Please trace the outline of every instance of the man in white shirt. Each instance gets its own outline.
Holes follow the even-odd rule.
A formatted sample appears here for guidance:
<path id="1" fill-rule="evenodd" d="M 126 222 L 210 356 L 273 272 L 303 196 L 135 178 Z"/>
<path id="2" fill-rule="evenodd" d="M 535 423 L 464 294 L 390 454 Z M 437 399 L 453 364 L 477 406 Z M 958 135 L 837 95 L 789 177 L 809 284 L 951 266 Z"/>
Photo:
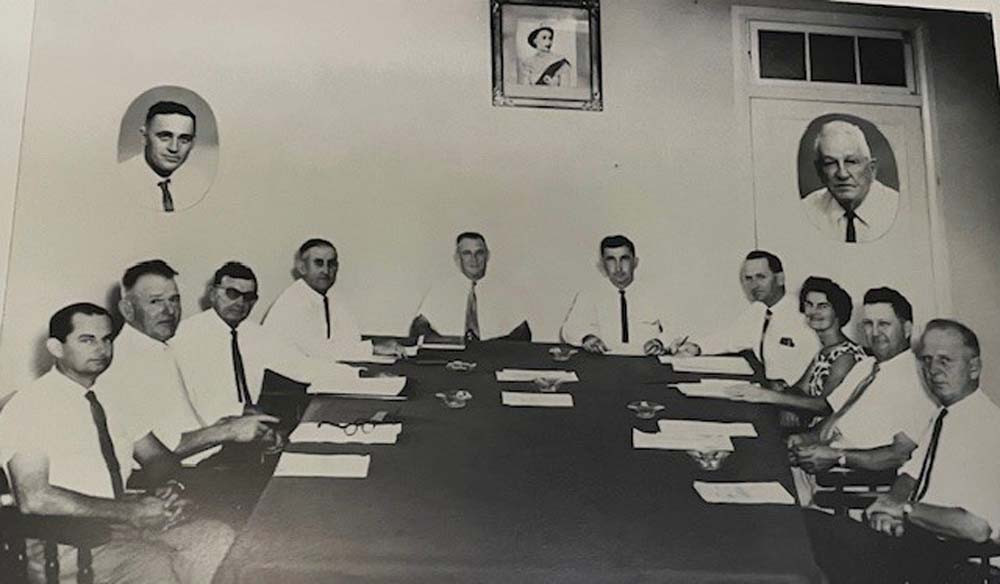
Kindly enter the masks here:
<path id="1" fill-rule="evenodd" d="M 911 350 L 912 306 L 904 296 L 894 289 L 882 287 L 868 290 L 864 297 L 864 312 L 862 326 L 867 345 L 874 358 L 854 367 L 842 384 L 847 390 L 832 393 L 828 399 L 834 411 L 815 431 L 792 436 L 788 439 L 790 460 L 807 473 L 823 472 L 835 466 L 852 469 L 883 470 L 898 468 L 906 462 L 931 423 L 938 405 L 927 393 L 919 377 L 916 358 Z M 807 506 L 812 490 L 800 490 L 800 502 Z"/>
<path id="2" fill-rule="evenodd" d="M 116 359 L 102 378 L 109 407 L 119 409 L 124 413 L 123 420 L 135 426 L 137 432 L 152 431 L 160 441 L 182 459 L 190 457 L 189 462 L 195 462 L 210 453 L 210 449 L 225 442 L 251 442 L 256 440 L 273 441 L 272 431 L 268 424 L 278 422 L 277 418 L 263 415 L 236 416 L 205 420 L 193 410 L 172 350 L 167 343 L 174 335 L 181 318 L 180 294 L 175 279 L 177 272 L 163 260 L 155 259 L 141 262 L 127 269 L 122 278 L 119 309 L 126 322 L 116 340 Z"/>
<path id="3" fill-rule="evenodd" d="M 876 179 L 878 161 L 874 158 L 863 132 L 858 126 L 842 120 L 826 122 L 821 128 L 814 143 L 816 172 L 825 186 L 805 196 L 801 203 L 808 219 L 826 238 L 847 243 L 871 242 L 880 238 L 892 227 L 898 208 L 899 193 Z"/>
<path id="4" fill-rule="evenodd" d="M 314 237 L 301 244 L 296 256 L 295 269 L 299 277 L 277 298 L 268 311 L 262 324 L 265 330 L 286 339 L 307 355 L 315 357 L 331 357 L 342 360 L 362 360 L 375 354 L 402 357 L 403 350 L 399 343 L 391 340 L 374 343 L 362 341 L 359 327 L 344 299 L 335 294 L 334 288 L 339 268 L 338 252 L 332 242 Z"/>
<path id="5" fill-rule="evenodd" d="M 247 318 L 257 300 L 257 278 L 250 268 L 238 262 L 228 262 L 216 271 L 209 294 L 211 308 L 183 321 L 172 343 L 195 412 L 204 419 L 214 419 L 255 411 L 266 369 L 303 383 L 311 383 L 328 388 L 349 387 L 358 381 L 358 369 L 323 359 L 308 357 L 282 338 L 275 336 Z"/>
<path id="6" fill-rule="evenodd" d="M 635 280 L 638 259 L 633 242 L 623 235 L 606 236 L 600 243 L 597 267 L 603 277 L 599 285 L 576 293 L 560 331 L 562 342 L 583 347 L 587 352 L 604 354 L 610 351 L 662 355 L 666 349 L 660 299 L 651 291 Z"/>
<path id="7" fill-rule="evenodd" d="M 913 584 L 941 582 L 950 565 L 964 558 L 963 542 L 1000 541 L 1000 497 L 996 496 L 1000 478 L 1000 408 L 979 390 L 982 367 L 978 339 L 969 328 L 953 320 L 937 319 L 928 322 L 917 351 L 923 378 L 940 405 L 931 430 L 923 436 L 911 459 L 903 466 L 890 492 L 879 497 L 866 511 L 868 526 L 841 518 L 833 518 L 820 513 L 806 513 L 815 558 L 832 583 L 899 582 L 907 581 Z"/>
<path id="8" fill-rule="evenodd" d="M 111 317 L 103 308 L 84 302 L 63 308 L 51 317 L 46 347 L 55 360 L 53 369 L 16 394 L 0 415 L 0 446 L 19 508 L 23 513 L 100 518 L 119 524 L 112 532 L 112 541 L 93 550 L 93 570 L 100 582 L 186 582 L 207 584 L 235 538 L 232 530 L 219 522 L 203 520 L 184 522 L 187 503 L 171 488 L 160 489 L 155 496 L 137 496 L 124 493 L 133 458 L 143 464 L 170 463 L 174 458 L 150 432 L 137 437 L 129 424 L 122 424 L 115 412 L 102 406 L 103 394 L 98 379 L 112 361 L 113 341 Z M 44 581 L 43 542 L 28 541 L 30 581 Z M 62 582 L 75 582 L 76 552 L 68 546 L 58 546 Z"/>
<path id="9" fill-rule="evenodd" d="M 711 335 L 692 340 L 676 339 L 667 350 L 681 356 L 706 354 L 734 353 L 751 349 L 764 366 L 767 379 L 780 379 L 792 384 L 802 375 L 821 347 L 815 332 L 810 329 L 800 311 L 795 295 L 786 294 L 783 266 L 779 258 L 767 251 L 753 250 L 746 256 L 741 269 L 741 283 L 751 303 L 730 327 Z"/>
<path id="10" fill-rule="evenodd" d="M 410 328 L 410 336 L 456 336 L 475 341 L 496 338 L 531 341 L 531 331 L 527 321 L 513 313 L 520 299 L 509 290 L 500 289 L 485 279 L 490 253 L 483 235 L 473 232 L 464 232 L 457 236 L 454 260 L 460 273 L 452 273 L 448 278 L 434 284 L 424 297 Z"/>

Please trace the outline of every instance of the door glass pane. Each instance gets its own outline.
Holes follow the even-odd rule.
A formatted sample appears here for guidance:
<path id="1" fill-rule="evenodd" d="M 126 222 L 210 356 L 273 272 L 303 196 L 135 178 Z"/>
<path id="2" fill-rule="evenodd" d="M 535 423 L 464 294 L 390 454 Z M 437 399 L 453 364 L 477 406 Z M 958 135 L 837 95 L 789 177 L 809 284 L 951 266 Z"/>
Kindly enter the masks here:
<path id="1" fill-rule="evenodd" d="M 902 39 L 873 38 L 859 37 L 859 57 L 861 69 L 861 84 L 869 84 L 895 86 L 906 86 L 907 82 L 906 77 L 904 50 L 904 45 Z"/>
<path id="2" fill-rule="evenodd" d="M 856 83 L 854 47 L 854 37 L 849 36 L 818 34 L 809 34 L 811 77 L 812 81 Z"/>
<path id="3" fill-rule="evenodd" d="M 761 30 L 758 34 L 760 67 L 761 69 L 760 78 L 806 80 L 805 55 L 805 34 L 800 32 L 766 31 Z"/>

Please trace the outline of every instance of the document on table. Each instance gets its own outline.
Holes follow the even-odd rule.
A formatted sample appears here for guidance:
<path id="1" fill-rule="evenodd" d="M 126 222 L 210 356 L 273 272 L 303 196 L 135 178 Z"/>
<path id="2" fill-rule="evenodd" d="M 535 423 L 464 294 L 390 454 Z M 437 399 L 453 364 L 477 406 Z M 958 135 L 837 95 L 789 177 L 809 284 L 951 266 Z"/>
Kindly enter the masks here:
<path id="1" fill-rule="evenodd" d="M 345 454 L 316 454 L 283 452 L 274 471 L 274 477 L 319 477 L 342 478 L 367 478 L 370 461 L 370 455 Z"/>
<path id="2" fill-rule="evenodd" d="M 499 382 L 530 382 L 538 378 L 548 378 L 555 379 L 562 382 L 576 382 L 580 380 L 574 371 L 556 370 L 504 369 L 496 371 L 496 377 Z"/>
<path id="3" fill-rule="evenodd" d="M 703 373 L 709 373 L 733 375 L 752 375 L 753 371 L 747 361 L 741 357 L 723 356 L 698 356 L 690 357 L 660 356 L 659 361 L 664 364 L 670 364 L 676 372 Z"/>
<path id="4" fill-rule="evenodd" d="M 719 450 L 724 451 L 733 451 L 734 449 L 731 439 L 727 436 L 721 435 L 708 435 L 680 434 L 660 432 L 649 433 L 633 428 L 632 436 L 634 449 L 690 450 L 705 451 Z"/>
<path id="5" fill-rule="evenodd" d="M 317 443 L 334 443 L 338 444 L 349 443 L 372 444 L 395 444 L 402 429 L 402 423 L 374 423 L 368 426 L 369 431 L 365 432 L 365 423 L 355 424 L 353 430 L 348 428 L 344 423 L 339 425 L 330 423 L 303 422 L 299 424 L 289 436 L 290 443 L 312 442 Z"/>
<path id="6" fill-rule="evenodd" d="M 574 404 L 572 395 L 568 393 L 542 393 L 501 391 L 503 405 L 512 406 L 545 407 L 573 407 Z"/>
<path id="7" fill-rule="evenodd" d="M 397 396 L 402 390 L 406 383 L 406 376 L 360 378 L 348 384 L 335 388 L 327 388 L 311 385 L 307 391 L 311 394 L 346 394 L 354 396 Z"/>
<path id="8" fill-rule="evenodd" d="M 699 383 L 687 383 L 675 384 L 681 393 L 688 397 L 715 398 L 726 399 L 732 401 L 743 401 L 757 403 L 776 403 L 777 393 L 763 388 L 755 384 L 742 382 L 736 382 L 721 380 L 712 380 Z"/>
<path id="9" fill-rule="evenodd" d="M 397 363 L 397 357 L 390 355 L 377 355 L 374 354 L 356 359 L 345 359 L 342 361 L 350 362 L 363 363 L 378 364 L 391 365 Z"/>
<path id="10" fill-rule="evenodd" d="M 660 431 L 683 436 L 702 436 L 706 435 L 713 436 L 742 437 L 757 437 L 757 433 L 752 423 L 744 422 L 722 422 L 691 420 L 659 419 L 658 426 Z"/>
<path id="11" fill-rule="evenodd" d="M 633 343 L 609 342 L 606 343 L 609 349 L 606 354 L 617 356 L 647 356 L 643 348 L 642 344 Z"/>
<path id="12" fill-rule="evenodd" d="M 435 343 L 424 343 L 421 347 L 422 349 L 431 350 L 437 350 L 460 351 L 464 350 L 466 348 L 464 344 L 444 342 L 437 342 Z"/>
<path id="13" fill-rule="evenodd" d="M 777 482 L 717 483 L 712 482 L 694 481 L 693 486 L 704 501 L 711 503 L 766 504 L 775 504 L 794 505 L 795 501 L 791 494 Z"/>

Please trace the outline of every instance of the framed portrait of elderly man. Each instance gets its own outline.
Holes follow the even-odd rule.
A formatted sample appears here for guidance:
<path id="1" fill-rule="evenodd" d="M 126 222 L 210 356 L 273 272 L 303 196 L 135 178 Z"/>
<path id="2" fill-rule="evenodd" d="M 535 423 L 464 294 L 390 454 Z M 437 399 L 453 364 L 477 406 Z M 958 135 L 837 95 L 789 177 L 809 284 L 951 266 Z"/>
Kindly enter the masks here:
<path id="1" fill-rule="evenodd" d="M 491 0 L 493 75 L 493 103 L 497 106 L 544 107 L 602 111 L 599 0 Z"/>

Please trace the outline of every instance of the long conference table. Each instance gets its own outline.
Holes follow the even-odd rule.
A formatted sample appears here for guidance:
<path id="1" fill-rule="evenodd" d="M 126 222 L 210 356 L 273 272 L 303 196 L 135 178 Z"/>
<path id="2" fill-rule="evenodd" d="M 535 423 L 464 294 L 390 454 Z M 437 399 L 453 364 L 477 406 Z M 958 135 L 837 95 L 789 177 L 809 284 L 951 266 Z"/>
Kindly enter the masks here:
<path id="1" fill-rule="evenodd" d="M 689 374 L 677 374 L 653 358 L 575 355 L 566 363 L 554 363 L 545 344 L 491 342 L 468 347 L 465 351 L 421 352 L 419 357 L 376 369 L 407 375 L 406 401 L 386 402 L 315 396 L 302 419 L 340 421 L 360 410 L 389 410 L 404 426 L 394 445 L 290 445 L 288 450 L 371 454 L 367 478 L 272 477 L 215 579 L 220 583 L 389 583 L 511 582 L 578 583 L 820 582 L 799 507 L 791 505 L 708 504 L 692 488 L 693 481 L 777 481 L 794 494 L 775 409 L 766 405 L 685 397 L 667 383 L 697 380 Z M 625 404 L 645 399 L 665 405 L 658 418 L 753 422 L 758 438 L 734 438 L 735 451 L 717 471 L 702 471 L 684 451 L 633 449 L 632 428 L 656 432 L 656 420 L 640 420 Z M 501 404 L 501 389 L 530 390 L 531 383 L 498 383 L 494 371 L 501 368 L 573 369 L 581 381 L 560 388 L 573 395 L 573 408 L 509 407 Z M 462 409 L 448 409 L 434 394 L 453 389 L 467 389 L 473 397 Z M 453 359 L 475 362 L 478 366 L 470 373 L 448 371 L 440 361 Z"/>

